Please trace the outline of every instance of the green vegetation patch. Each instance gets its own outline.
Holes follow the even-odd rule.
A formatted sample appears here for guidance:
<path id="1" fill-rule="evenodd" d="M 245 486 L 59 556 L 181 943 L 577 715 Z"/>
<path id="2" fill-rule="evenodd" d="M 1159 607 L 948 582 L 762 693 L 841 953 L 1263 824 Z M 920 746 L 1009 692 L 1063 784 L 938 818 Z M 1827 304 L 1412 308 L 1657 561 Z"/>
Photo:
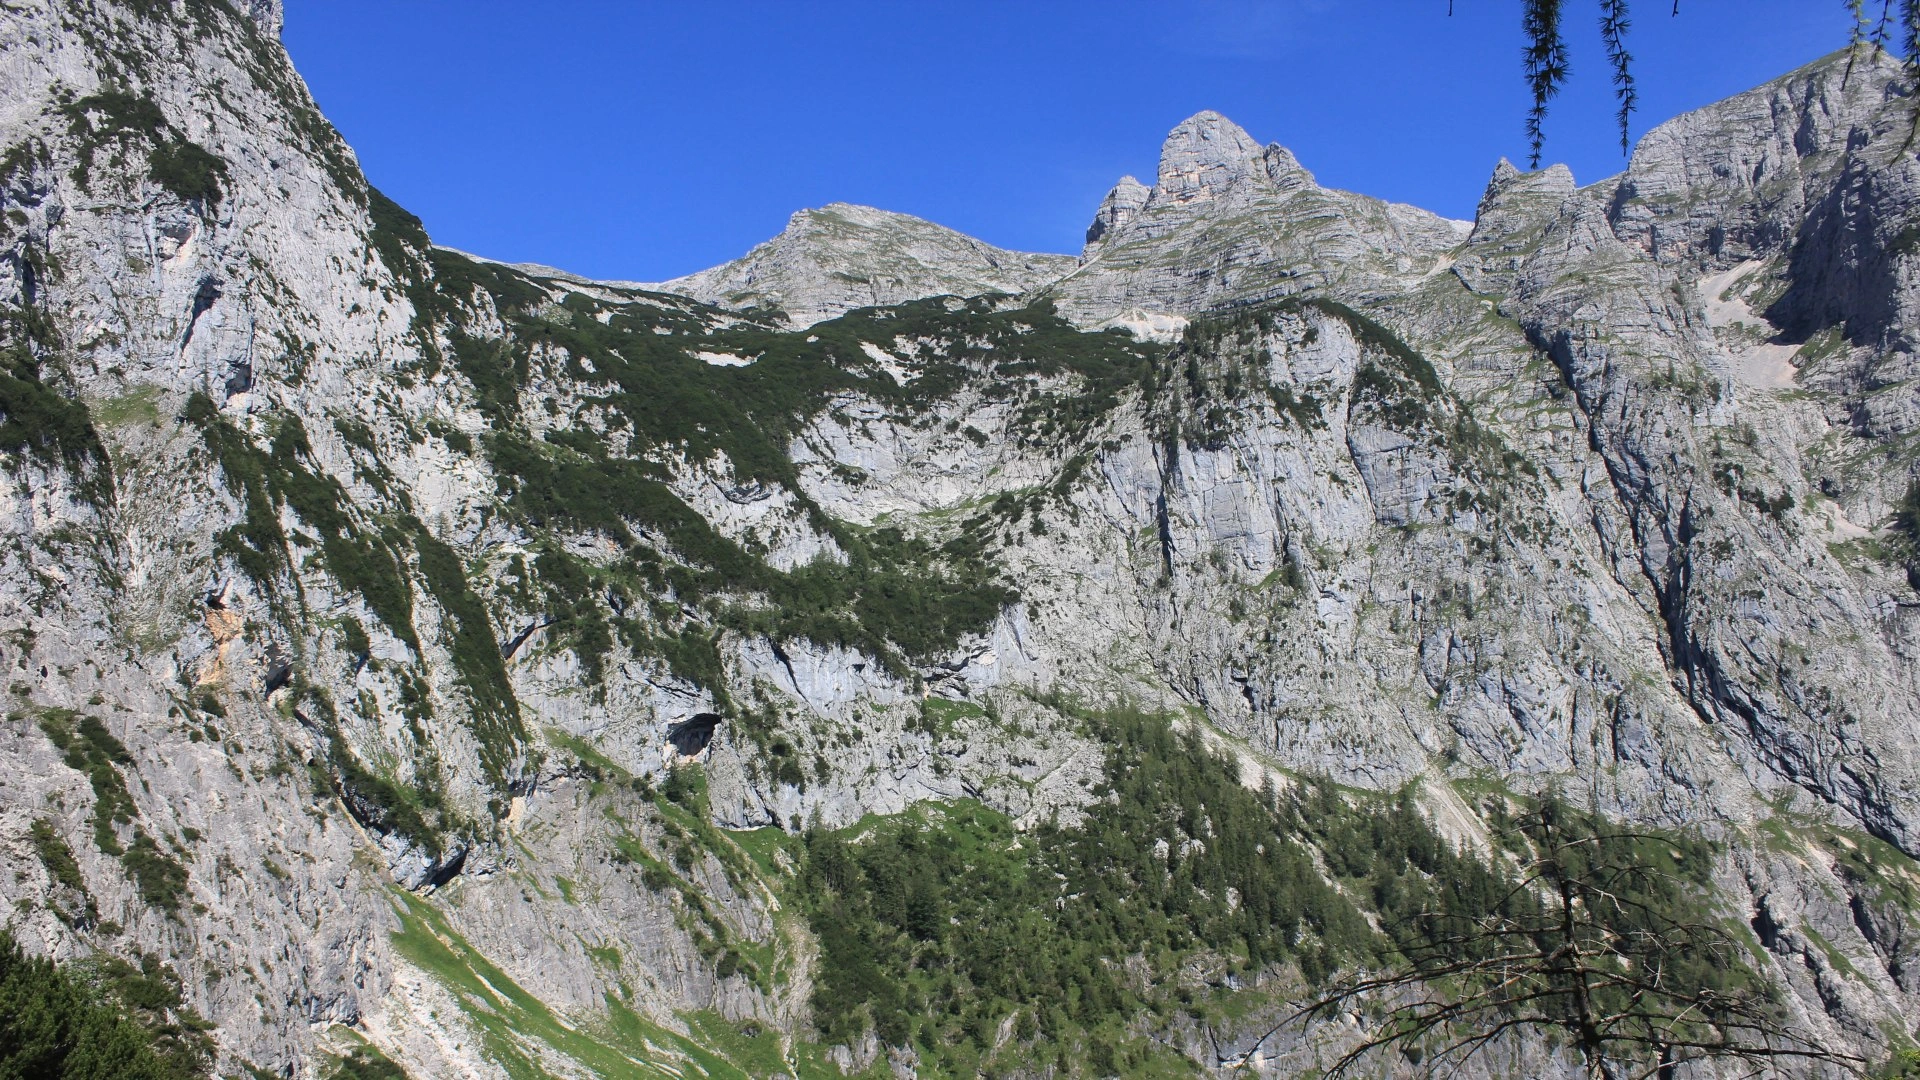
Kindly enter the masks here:
<path id="1" fill-rule="evenodd" d="M 97 506 L 112 502 L 114 494 L 114 479 L 110 461 L 85 403 L 58 391 L 43 379 L 41 366 L 23 342 L 0 349 L 0 451 L 16 462 L 28 458 L 52 467 L 64 467 L 76 476 L 80 499 Z M 21 319 L 5 320 L 17 324 Z"/>
<path id="2" fill-rule="evenodd" d="M 1538 900 L 1514 891 L 1513 860 L 1556 849 L 1557 839 L 1529 834 L 1513 819 L 1508 858 L 1489 861 L 1444 842 L 1417 811 L 1411 792 L 1376 797 L 1304 781 L 1284 793 L 1243 787 L 1238 764 L 1162 716 L 1123 709 L 1079 715 L 1107 748 L 1105 783 L 1081 825 L 1016 832 L 1004 816 L 972 803 L 930 806 L 840 831 L 811 830 L 795 845 L 801 868 L 790 887 L 820 943 L 813 1019 L 826 1043 L 847 1043 L 869 1030 L 888 1045 L 913 1047 L 934 1075 L 967 1075 L 1053 1064 L 1066 1075 L 1112 1075 L 1189 1067 L 1165 1055 L 1150 1036 L 1177 1010 L 1210 1017 L 1218 1008 L 1196 971 L 1237 977 L 1256 995 L 1262 982 L 1292 968 L 1313 988 L 1352 965 L 1391 965 L 1401 957 L 1480 947 L 1452 940 L 1460 919 L 1484 918 Z M 1606 916 L 1608 930 L 1628 936 L 1645 930 L 1643 913 L 1699 917 L 1710 910 L 1707 845 L 1663 832 L 1618 838 L 1605 822 L 1550 801 L 1533 808 L 1555 815 L 1557 836 L 1593 839 L 1592 857 L 1645 868 L 1612 881 L 1623 902 Z M 1637 956 L 1681 985 L 1740 986 L 1744 959 L 1715 953 L 1680 955 Z"/>
<path id="3" fill-rule="evenodd" d="M 409 572 L 409 549 L 417 556 L 421 578 L 446 620 L 444 638 L 468 698 L 470 727 L 480 746 L 481 764 L 497 790 L 506 790 L 529 741 L 487 611 L 471 588 L 459 555 L 408 514 L 383 522 L 362 522 L 349 510 L 352 502 L 338 480 L 313 466 L 311 444 L 298 416 L 275 417 L 268 447 L 264 450 L 222 417 L 210 398 L 198 392 L 188 402 L 185 417 L 198 428 L 242 507 L 242 521 L 219 536 L 218 549 L 271 593 L 292 569 L 288 535 L 280 519 L 284 506 L 318 534 L 320 562 L 341 586 L 358 594 L 381 623 L 418 654 L 422 645 L 414 622 L 415 596 Z M 416 713 L 429 708 L 423 691 L 414 695 Z"/>
<path id="4" fill-rule="evenodd" d="M 35 819 L 29 826 L 29 840 L 37 857 L 55 884 L 72 895 L 66 896 L 56 893 L 48 898 L 49 908 L 66 923 L 78 927 L 90 927 L 98 923 L 98 910 L 71 847 L 48 819 Z"/>
<path id="5" fill-rule="evenodd" d="M 471 728 L 479 745 L 480 763 L 497 790 L 505 790 L 524 753 L 529 740 L 487 610 L 471 588 L 464 567 L 456 551 L 430 534 L 418 520 L 408 519 L 423 581 L 450 624 L 444 636 L 470 703 Z"/>
<path id="6" fill-rule="evenodd" d="M 48 709 L 40 714 L 40 728 L 65 755 L 65 764 L 87 776 L 95 795 L 93 822 L 95 844 L 102 853 L 119 858 L 143 901 L 170 913 L 177 913 L 187 886 L 187 871 L 136 821 L 137 809 L 120 770 L 133 761 L 125 746 L 95 717 L 76 714 L 66 710 Z M 120 826 L 132 827 L 133 841 L 123 845 L 117 832 Z"/>
<path id="7" fill-rule="evenodd" d="M 211 207 L 219 203 L 228 175 L 226 163 L 167 122 L 159 106 L 150 97 L 111 89 L 79 99 L 64 107 L 75 143 L 77 160 L 72 174 L 83 189 L 88 188 L 98 153 L 105 149 L 112 167 L 125 167 L 129 150 L 137 144 L 145 144 L 148 178 L 184 201 Z"/>
<path id="8" fill-rule="evenodd" d="M 264 450 L 222 417 L 211 399 L 197 391 L 188 401 L 184 417 L 201 430 L 203 440 L 220 465 L 228 485 L 242 503 L 243 519 L 218 537 L 218 548 L 264 588 L 274 589 L 283 571 L 291 570 L 287 535 L 280 521 L 280 508 L 285 505 L 318 534 L 325 566 L 342 586 L 359 594 L 382 624 L 417 652 L 420 643 L 412 622 L 413 594 L 405 572 L 402 539 L 389 530 L 361 527 L 348 512 L 350 501 L 338 480 L 313 468 L 311 444 L 300 420 L 288 414 L 275 418 L 269 446 Z"/>
<path id="9" fill-rule="evenodd" d="M 666 657 L 675 670 L 719 694 L 720 665 L 699 640 L 664 641 L 642 617 L 645 596 L 670 591 L 684 603 L 704 603 L 713 618 L 732 630 L 864 650 L 901 677 L 909 676 L 908 663 L 944 655 L 967 634 L 983 631 L 1017 597 L 979 548 L 963 539 L 938 545 L 895 528 L 860 529 L 815 512 L 812 523 L 837 541 L 845 560 L 824 558 L 781 572 L 722 535 L 670 490 L 651 463 L 609 455 L 589 439 L 570 439 L 571 446 L 539 445 L 512 434 L 490 436 L 485 442 L 511 510 L 530 523 L 557 529 L 599 533 L 625 547 L 626 555 L 611 568 L 592 566 L 554 545 L 543 550 L 533 565 L 558 632 L 577 650 L 591 682 L 599 681 L 616 635 L 631 647 Z M 611 593 L 625 611 L 613 613 L 599 599 Z M 662 561 L 656 544 L 679 561 Z"/>
<path id="10" fill-rule="evenodd" d="M 324 1075 L 327 1080 L 409 1080 L 408 1074 L 399 1066 L 371 1045 L 357 1045 L 334 1060 Z"/>
<path id="11" fill-rule="evenodd" d="M 1127 1068 L 1143 1067 L 1155 1055 L 1150 1042 L 1130 1033 L 1134 1016 L 1171 1007 L 1183 989 L 1178 973 L 1187 960 L 1205 955 L 1235 971 L 1253 972 L 1291 959 L 1319 978 L 1346 956 L 1368 955 L 1374 940 L 1361 913 L 1321 875 L 1273 796 L 1244 789 L 1235 763 L 1206 751 L 1195 734 L 1178 735 L 1165 717 L 1121 709 L 1090 721 L 1109 748 L 1106 797 L 1079 827 L 1040 827 L 1018 836 L 1004 816 L 973 804 L 931 807 L 841 833 L 813 831 L 806 838 L 798 886 L 822 949 L 814 1018 L 825 1042 L 848 1042 L 870 1027 L 885 1044 L 913 1046 L 943 1074 L 961 1074 L 987 1066 L 1095 1054 Z M 996 1032 L 1012 1017 L 1017 1046 L 995 1050 Z M 1416 816 L 1402 815 L 1393 824 L 1411 835 L 1423 831 Z"/>
<path id="12" fill-rule="evenodd" d="M 0 1076 L 62 1080 L 191 1080 L 209 1075 L 212 1051 L 206 1024 L 181 1007 L 177 980 L 149 956 L 138 967 L 107 957 L 65 966 L 25 954 L 8 930 L 0 929 Z"/>

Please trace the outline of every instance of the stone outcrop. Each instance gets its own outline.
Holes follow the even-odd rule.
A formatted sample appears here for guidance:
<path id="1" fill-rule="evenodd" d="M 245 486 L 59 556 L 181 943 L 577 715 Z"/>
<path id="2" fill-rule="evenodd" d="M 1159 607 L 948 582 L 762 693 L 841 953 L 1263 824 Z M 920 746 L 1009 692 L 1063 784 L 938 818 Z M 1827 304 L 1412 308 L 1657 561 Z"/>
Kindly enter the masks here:
<path id="1" fill-rule="evenodd" d="M 1104 199 L 1087 231 L 1081 258 L 1083 262 L 1097 252 L 1110 235 L 1123 228 L 1145 207 L 1153 191 L 1130 175 L 1121 179 Z"/>
<path id="2" fill-rule="evenodd" d="M 1417 780 L 1462 837 L 1479 827 L 1452 785 L 1562 790 L 1619 818 L 1699 829 L 1720 839 L 1723 910 L 1751 926 L 1788 1023 L 1870 1053 L 1920 1008 L 1910 855 L 1920 854 L 1920 646 L 1905 517 L 1915 423 L 1909 86 L 1894 66 L 1835 57 L 1654 130 L 1622 175 L 1581 189 L 1565 170 L 1496 169 L 1473 225 L 1321 186 L 1289 153 L 1203 112 L 1169 135 L 1154 188 L 1124 179 L 1100 205 L 1081 258 L 1008 253 L 907 216 L 839 204 L 812 212 L 738 262 L 644 289 L 477 261 L 431 246 L 419 223 L 370 189 L 279 49 L 279 7 L 36 1 L 0 12 L 0 297 L 9 309 L 0 534 L 0 654 L 12 701 L 0 739 L 0 898 L 24 943 L 56 958 L 153 953 L 179 972 L 187 1001 L 217 1025 L 223 1071 L 310 1077 L 349 1027 L 420 1076 L 589 1071 L 582 1033 L 646 1032 L 622 1053 L 689 1059 L 701 1017 L 792 1035 L 806 1030 L 812 942 L 764 881 L 781 859 L 724 830 L 846 826 L 928 800 L 977 799 L 1024 827 L 1100 813 L 1101 749 L 1063 700 L 1127 701 L 1179 711 L 1260 777 L 1309 773 L 1383 790 Z M 967 549 L 1008 589 L 962 632 L 912 651 L 841 610 L 794 630 L 771 591 L 793 574 L 828 583 L 909 551 L 916 582 Z M 1172 1031 L 1205 1068 L 1286 1071 L 1321 1046 L 1266 1041 L 1257 1009 L 1237 1029 Z M 141 839 L 179 872 L 153 877 L 123 857 Z M 1550 1047 L 1502 1047 L 1516 1068 L 1558 1068 Z M 78 884 L 37 846 L 50 831 L 72 848 Z M 1073 332 L 1031 302 L 1135 334 Z M 80 717 L 104 765 L 74 768 Z M 655 799 L 697 761 L 705 787 Z M 793 333 L 859 308 L 925 301 Z"/>
<path id="3" fill-rule="evenodd" d="M 778 309 L 792 326 L 807 326 L 856 308 L 942 295 L 971 296 L 993 292 L 1021 294 L 1059 275 L 1072 265 L 1070 257 L 1007 251 L 918 218 L 863 206 L 838 203 L 795 213 L 784 232 L 732 262 L 653 286 L 729 307 Z"/>
<path id="4" fill-rule="evenodd" d="M 1323 188 L 1289 151 L 1276 144 L 1263 147 L 1222 115 L 1207 110 L 1190 118 L 1170 132 L 1163 146 L 1155 188 L 1143 189 L 1129 178 L 1117 185 L 1097 214 L 1079 267 L 1041 291 L 1082 325 L 1108 325 L 1128 310 L 1183 315 L 1229 303 L 1331 288 L 1348 295 L 1364 295 L 1432 269 L 1463 239 L 1468 226 L 1407 206 Z"/>

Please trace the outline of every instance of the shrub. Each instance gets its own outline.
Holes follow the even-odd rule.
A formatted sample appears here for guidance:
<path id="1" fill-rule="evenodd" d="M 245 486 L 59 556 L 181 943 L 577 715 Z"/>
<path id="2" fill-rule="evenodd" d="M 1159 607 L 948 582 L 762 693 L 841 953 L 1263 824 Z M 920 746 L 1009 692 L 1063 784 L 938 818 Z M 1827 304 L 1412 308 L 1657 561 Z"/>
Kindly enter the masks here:
<path id="1" fill-rule="evenodd" d="M 201 1026 L 190 1016 L 168 1015 L 178 1009 L 178 992 L 160 979 L 121 963 L 103 965 L 101 985 L 96 985 L 47 960 L 26 955 L 8 931 L 0 928 L 0 1076 L 47 1078 L 51 1080 L 187 1080 L 208 1075 L 209 1049 Z"/>

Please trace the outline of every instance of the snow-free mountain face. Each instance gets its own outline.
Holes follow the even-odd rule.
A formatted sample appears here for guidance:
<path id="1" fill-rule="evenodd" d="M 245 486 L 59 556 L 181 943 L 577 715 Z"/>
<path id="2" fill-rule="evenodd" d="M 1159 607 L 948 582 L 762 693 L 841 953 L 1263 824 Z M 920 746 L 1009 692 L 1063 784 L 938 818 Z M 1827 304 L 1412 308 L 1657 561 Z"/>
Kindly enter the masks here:
<path id="1" fill-rule="evenodd" d="M 368 185 L 286 61 L 272 3 L 27 0 L 0 10 L 0 356 L 0 654 L 11 702 L 0 735 L 0 893 L 15 940 L 140 1001 L 188 1050 L 203 1019 L 220 1075 L 326 1076 L 385 1057 L 412 1076 L 1224 1073 L 1292 1076 L 1327 1065 L 1373 1021 L 1282 1022 L 1338 972 L 1387 957 L 1384 934 L 1473 872 L 1506 873 L 1494 826 L 1543 791 L 1655 834 L 1689 916 L 1724 922 L 1748 949 L 1727 985 L 1778 988 L 1778 1026 L 1874 1058 L 1920 1014 L 1920 692 L 1915 679 L 1913 192 L 1909 89 L 1892 64 L 1837 56 L 1650 132 L 1622 175 L 1592 184 L 1499 164 L 1472 225 L 1320 186 L 1292 155 L 1204 112 L 1170 134 L 1153 187 L 1124 179 L 1098 209 L 1079 258 L 1006 253 L 917 219 L 836 204 L 731 264 L 659 286 L 603 283 L 453 253 Z M 1563 1045 L 1515 1033 L 1469 1064 L 1469 1074 L 1582 1075 Z"/>
<path id="2" fill-rule="evenodd" d="M 1065 256 L 1006 251 L 918 218 L 864 206 L 840 203 L 795 213 L 783 233 L 729 263 L 654 286 L 734 309 L 759 308 L 780 312 L 791 326 L 805 327 L 861 307 L 886 305 L 938 295 L 974 296 L 989 293 L 1022 294 L 1064 273 L 1074 262 Z"/>

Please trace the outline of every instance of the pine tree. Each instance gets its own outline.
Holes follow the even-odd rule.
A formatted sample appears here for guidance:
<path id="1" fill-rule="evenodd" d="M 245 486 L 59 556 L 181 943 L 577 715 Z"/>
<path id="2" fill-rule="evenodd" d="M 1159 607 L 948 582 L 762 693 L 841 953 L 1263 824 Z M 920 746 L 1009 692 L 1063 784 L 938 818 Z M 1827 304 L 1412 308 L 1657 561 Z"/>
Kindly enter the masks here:
<path id="1" fill-rule="evenodd" d="M 1557 95 L 1571 72 L 1563 29 L 1568 0 L 1522 0 L 1522 28 L 1527 42 L 1523 50 L 1523 70 L 1532 101 L 1525 124 L 1530 148 L 1530 167 L 1538 168 L 1544 141 L 1544 122 L 1550 101 Z M 1910 77 L 1920 75 L 1920 0 L 1881 0 L 1876 13 L 1870 0 L 1841 0 L 1852 19 L 1848 76 L 1862 48 L 1875 54 L 1892 51 L 1901 57 Z M 1632 58 L 1625 45 L 1630 25 L 1628 0 L 1598 0 L 1600 35 L 1607 54 L 1618 107 L 1616 115 L 1623 155 L 1630 150 L 1629 123 L 1637 104 L 1637 91 L 1632 72 Z M 1910 146 L 1920 128 L 1920 103 L 1916 103 L 1907 142 Z M 1679 0 L 1673 0 L 1671 14 L 1679 15 Z"/>

